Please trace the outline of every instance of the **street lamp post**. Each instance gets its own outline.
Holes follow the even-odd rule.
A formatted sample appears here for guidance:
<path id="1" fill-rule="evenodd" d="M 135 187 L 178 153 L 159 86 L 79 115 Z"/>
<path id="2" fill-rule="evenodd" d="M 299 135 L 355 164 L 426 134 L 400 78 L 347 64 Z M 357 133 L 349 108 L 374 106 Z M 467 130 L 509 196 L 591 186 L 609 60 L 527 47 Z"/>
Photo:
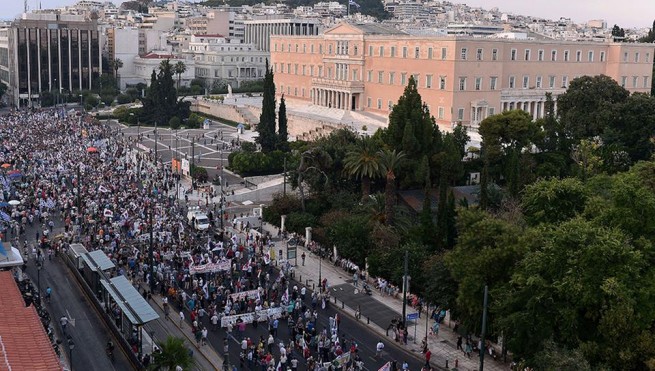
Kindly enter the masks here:
<path id="1" fill-rule="evenodd" d="M 73 360 L 72 356 L 73 350 L 75 347 L 74 341 L 73 340 L 71 336 L 69 334 L 68 341 L 69 349 L 69 353 L 70 371 L 74 370 L 73 369 Z"/>
<path id="2" fill-rule="evenodd" d="M 42 268 L 42 263 L 37 256 L 36 269 L 37 267 L 37 286 L 39 294 L 39 301 L 40 299 L 41 292 L 40 277 L 40 272 Z"/>

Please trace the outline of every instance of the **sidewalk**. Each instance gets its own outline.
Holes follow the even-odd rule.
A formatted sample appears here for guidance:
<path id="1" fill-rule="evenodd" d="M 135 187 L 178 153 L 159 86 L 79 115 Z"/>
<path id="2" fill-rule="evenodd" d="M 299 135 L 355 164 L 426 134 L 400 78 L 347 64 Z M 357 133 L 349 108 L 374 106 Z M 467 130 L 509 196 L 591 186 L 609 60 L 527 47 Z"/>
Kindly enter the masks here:
<path id="1" fill-rule="evenodd" d="M 369 296 L 362 293 L 358 293 L 353 285 L 352 275 L 328 260 L 322 259 L 301 246 L 297 252 L 298 262 L 294 278 L 310 288 L 314 285 L 318 285 L 320 272 L 321 279 L 326 278 L 330 289 L 331 299 L 344 312 L 354 317 L 358 304 L 361 311 L 361 321 L 368 323 L 372 330 L 377 332 L 385 337 L 388 344 L 393 344 L 404 349 L 409 353 L 423 361 L 424 357 L 421 351 L 421 341 L 426 335 L 426 313 L 422 313 L 415 326 L 411 322 L 407 324 L 411 339 L 406 346 L 396 343 L 387 334 L 386 329 L 393 317 L 402 317 L 402 300 L 391 296 L 383 295 L 373 287 L 373 295 Z M 477 352 L 473 352 L 470 359 L 466 357 L 462 351 L 456 349 L 457 335 L 452 329 L 452 324 L 447 316 L 441 326 L 437 335 L 428 335 L 428 347 L 432 353 L 432 366 L 441 369 L 452 369 L 458 364 L 457 370 L 473 371 L 479 369 L 479 356 Z M 485 358 L 485 370 L 499 371 L 509 369 L 509 366 L 494 360 L 487 354 Z M 277 228 L 269 224 L 264 224 L 264 229 L 274 236 L 277 234 Z M 282 249 L 286 255 L 286 243 L 282 241 L 275 241 L 276 250 Z M 417 312 L 414 308 L 407 306 L 407 314 Z M 306 255 L 304 267 L 300 256 L 304 251 Z M 429 325 L 435 322 L 430 320 Z"/>

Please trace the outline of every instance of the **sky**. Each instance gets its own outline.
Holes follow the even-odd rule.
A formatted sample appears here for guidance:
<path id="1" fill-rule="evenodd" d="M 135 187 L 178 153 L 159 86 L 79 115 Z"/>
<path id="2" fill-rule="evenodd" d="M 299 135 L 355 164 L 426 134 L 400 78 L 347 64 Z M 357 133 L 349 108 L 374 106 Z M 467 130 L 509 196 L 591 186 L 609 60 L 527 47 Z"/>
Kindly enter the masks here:
<path id="1" fill-rule="evenodd" d="M 556 20 L 562 17 L 567 17 L 578 23 L 583 23 L 592 19 L 605 19 L 611 28 L 615 23 L 624 28 L 643 27 L 651 27 L 655 18 L 655 0 L 626 0 L 621 2 L 614 0 L 461 0 L 449 0 L 454 3 L 465 3 L 470 6 L 488 8 L 498 7 L 503 12 L 525 15 L 537 16 Z M 0 17 L 7 19 L 12 19 L 23 11 L 23 0 L 1 0 L 4 10 Z M 43 9 L 75 4 L 76 0 L 27 0 L 29 8 L 37 9 L 40 2 Z M 120 4 L 122 0 L 112 0 L 116 4 Z"/>

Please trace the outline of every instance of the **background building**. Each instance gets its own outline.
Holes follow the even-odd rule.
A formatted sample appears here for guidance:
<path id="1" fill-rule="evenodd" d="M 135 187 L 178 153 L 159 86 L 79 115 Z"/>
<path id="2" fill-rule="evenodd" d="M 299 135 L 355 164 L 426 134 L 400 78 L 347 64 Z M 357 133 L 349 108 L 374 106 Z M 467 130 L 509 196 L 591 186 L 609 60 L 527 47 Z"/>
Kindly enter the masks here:
<path id="1" fill-rule="evenodd" d="M 98 82 L 102 68 L 101 37 L 96 20 L 73 15 L 62 15 L 51 13 L 25 13 L 7 28 L 7 45 L 9 81 L 3 80 L 9 87 L 8 94 L 12 103 L 18 106 L 38 104 L 39 94 L 46 91 L 72 92 L 90 88 Z M 2 34 L 0 31 L 0 65 L 2 65 Z"/>
<path id="2" fill-rule="evenodd" d="M 258 50 L 270 52 L 270 37 L 276 35 L 284 35 L 303 36 L 318 35 L 322 29 L 320 21 L 313 19 L 261 19 L 257 20 L 250 20 L 244 21 L 245 33 L 245 42 L 254 44 Z"/>
<path id="3" fill-rule="evenodd" d="M 185 59 L 194 61 L 195 77 L 205 80 L 207 87 L 212 87 L 216 84 L 228 84 L 238 88 L 243 81 L 260 79 L 264 76 L 267 53 L 257 50 L 254 44 L 243 43 L 238 39 L 225 37 L 221 35 L 193 35 L 189 44 L 189 49 L 183 52 Z"/>
<path id="4" fill-rule="evenodd" d="M 419 91 L 438 123 L 448 125 L 460 122 L 475 128 L 485 117 L 510 109 L 522 109 L 532 114 L 535 119 L 544 116 L 545 93 L 550 92 L 555 96 L 564 92 L 573 78 L 585 75 L 608 75 L 631 92 L 650 93 L 654 49 L 652 44 L 517 40 L 452 36 L 414 36 L 376 24 L 356 25 L 343 23 L 318 36 L 271 36 L 271 61 L 279 94 L 285 94 L 286 99 L 299 99 L 319 105 L 349 110 L 368 111 L 386 116 L 402 94 L 410 76 L 414 76 L 418 84 Z"/>

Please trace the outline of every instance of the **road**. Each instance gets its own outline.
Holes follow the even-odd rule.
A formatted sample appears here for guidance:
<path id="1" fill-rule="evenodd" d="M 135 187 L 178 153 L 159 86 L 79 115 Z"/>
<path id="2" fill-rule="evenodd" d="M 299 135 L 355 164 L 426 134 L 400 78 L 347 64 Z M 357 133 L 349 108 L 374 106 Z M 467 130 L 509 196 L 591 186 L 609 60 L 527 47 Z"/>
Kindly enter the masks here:
<path id="1" fill-rule="evenodd" d="M 52 297 L 50 303 L 46 305 L 52 321 L 51 326 L 57 330 L 58 338 L 64 340 L 60 347 L 63 356 L 69 358 L 71 354 L 68 343 L 62 335 L 59 320 L 64 315 L 71 319 L 66 331 L 71 337 L 74 343 L 74 348 L 72 352 L 72 370 L 133 370 L 132 366 L 125 355 L 116 348 L 114 363 L 106 356 L 105 349 L 106 343 L 111 337 L 109 329 L 107 328 L 92 304 L 88 302 L 72 273 L 61 259 L 53 256 L 52 261 L 46 259 L 42 269 L 38 273 L 33 259 L 27 263 L 27 273 L 38 286 L 39 277 L 42 296 L 48 286 L 52 288 Z M 27 236 L 34 236 L 34 231 L 28 229 Z M 114 338 L 112 342 L 117 343 Z"/>

